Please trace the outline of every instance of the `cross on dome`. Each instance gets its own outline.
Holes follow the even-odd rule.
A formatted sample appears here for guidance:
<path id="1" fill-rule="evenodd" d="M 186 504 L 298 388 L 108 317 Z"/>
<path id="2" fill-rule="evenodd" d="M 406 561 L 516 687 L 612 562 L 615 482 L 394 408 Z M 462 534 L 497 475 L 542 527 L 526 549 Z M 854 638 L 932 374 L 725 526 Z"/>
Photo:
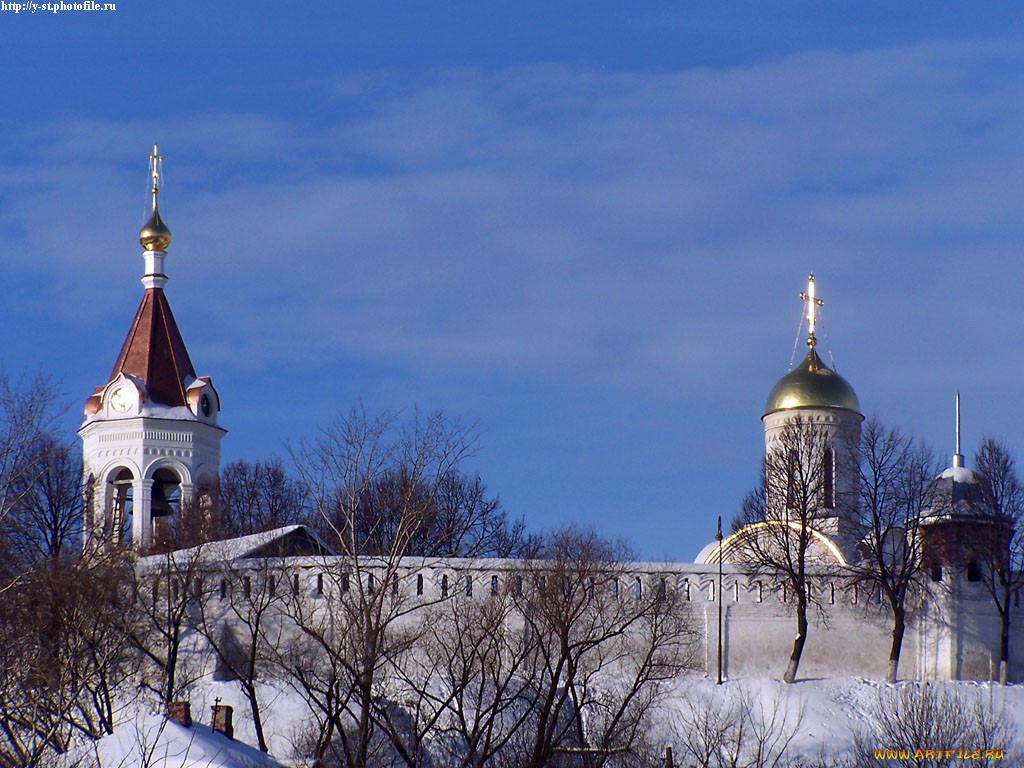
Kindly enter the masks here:
<path id="1" fill-rule="evenodd" d="M 824 301 L 815 296 L 814 274 L 810 273 L 808 279 L 808 286 L 807 291 L 799 293 L 799 298 L 805 302 L 806 306 L 809 335 L 808 334 L 807 345 L 812 348 L 816 345 L 815 328 L 816 327 L 817 307 L 823 306 Z"/>
<path id="2" fill-rule="evenodd" d="M 153 183 L 152 192 L 154 195 L 158 194 L 159 180 L 162 173 L 162 163 L 164 158 L 158 154 L 158 144 L 154 143 L 152 152 L 149 156 L 149 165 Z"/>

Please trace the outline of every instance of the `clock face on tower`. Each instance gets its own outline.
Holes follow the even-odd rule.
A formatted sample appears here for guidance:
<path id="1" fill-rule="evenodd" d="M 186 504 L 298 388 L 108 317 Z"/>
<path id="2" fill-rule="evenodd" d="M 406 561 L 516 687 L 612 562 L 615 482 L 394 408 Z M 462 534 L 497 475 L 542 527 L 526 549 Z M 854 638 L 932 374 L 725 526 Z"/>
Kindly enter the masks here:
<path id="1" fill-rule="evenodd" d="M 136 398 L 135 397 L 130 386 L 125 385 L 116 389 L 111 396 L 110 401 L 111 407 L 115 412 L 122 413 L 127 412 Z"/>
<path id="2" fill-rule="evenodd" d="M 200 399 L 200 411 L 204 417 L 209 417 L 212 409 L 211 402 L 209 395 L 203 394 Z"/>

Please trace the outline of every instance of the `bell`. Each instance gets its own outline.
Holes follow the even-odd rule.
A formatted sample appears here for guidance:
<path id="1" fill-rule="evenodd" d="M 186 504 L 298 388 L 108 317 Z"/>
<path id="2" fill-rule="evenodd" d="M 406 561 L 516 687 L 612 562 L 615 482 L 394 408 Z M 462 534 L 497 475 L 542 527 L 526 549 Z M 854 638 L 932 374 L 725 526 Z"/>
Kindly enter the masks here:
<path id="1" fill-rule="evenodd" d="M 174 490 L 176 484 L 155 480 L 152 487 L 151 510 L 151 516 L 156 517 L 170 516 L 174 514 L 174 510 L 171 505 L 169 500 L 169 496 Z"/>

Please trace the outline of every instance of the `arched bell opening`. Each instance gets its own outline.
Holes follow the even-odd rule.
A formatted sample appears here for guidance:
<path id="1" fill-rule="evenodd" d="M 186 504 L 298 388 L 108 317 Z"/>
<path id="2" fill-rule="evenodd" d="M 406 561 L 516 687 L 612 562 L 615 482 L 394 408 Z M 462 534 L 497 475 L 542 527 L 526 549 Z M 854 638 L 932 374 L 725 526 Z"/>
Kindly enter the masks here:
<path id="1" fill-rule="evenodd" d="M 169 543 L 172 536 L 173 530 L 180 521 L 181 515 L 181 479 L 174 470 L 166 467 L 160 467 L 153 475 L 152 482 L 150 511 L 152 520 L 153 534 L 153 545 L 160 546 Z"/>
<path id="2" fill-rule="evenodd" d="M 113 470 L 108 476 L 106 494 L 107 503 L 106 518 L 110 525 L 108 532 L 109 539 L 114 545 L 128 547 L 132 545 L 134 498 L 133 486 L 135 481 L 132 471 L 126 467 Z"/>

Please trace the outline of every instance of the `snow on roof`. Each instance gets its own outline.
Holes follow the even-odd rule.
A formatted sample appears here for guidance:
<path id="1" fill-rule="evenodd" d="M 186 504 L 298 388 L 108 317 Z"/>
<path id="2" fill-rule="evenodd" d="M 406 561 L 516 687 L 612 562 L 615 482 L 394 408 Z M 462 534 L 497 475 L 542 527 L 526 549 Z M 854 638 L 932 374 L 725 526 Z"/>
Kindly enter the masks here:
<path id="1" fill-rule="evenodd" d="M 156 418 L 169 420 L 198 422 L 199 420 L 188 406 L 168 406 L 153 402 L 145 399 L 141 405 L 138 416 L 133 416 L 127 418 L 135 418 L 139 416 L 149 418 Z M 106 420 L 104 416 L 98 412 L 85 415 L 84 423 Z"/>
<path id="2" fill-rule="evenodd" d="M 167 406 L 149 401 L 145 401 L 141 407 L 140 412 L 141 416 L 175 420 L 182 420 L 197 421 L 198 419 L 188 406 Z"/>
<path id="3" fill-rule="evenodd" d="M 307 537 L 326 554 L 333 554 L 332 550 L 318 537 L 314 530 L 305 525 L 295 524 L 235 538 L 211 542 L 173 552 L 170 556 L 177 562 L 188 562 L 196 559 L 208 562 L 218 562 L 238 560 L 253 556 L 257 552 L 277 542 L 281 542 L 290 537 L 300 535 Z M 159 565 L 166 561 L 167 555 L 150 555 L 139 559 L 141 565 Z"/>
<path id="4" fill-rule="evenodd" d="M 922 523 L 933 523 L 953 521 L 986 521 L 987 515 L 984 504 L 984 491 L 977 475 L 966 467 L 952 466 L 942 471 L 929 485 L 925 492 L 922 517 Z"/>
<path id="5" fill-rule="evenodd" d="M 952 466 L 945 469 L 938 477 L 947 479 L 952 478 L 955 482 L 966 483 L 972 483 L 977 481 L 973 472 L 965 467 Z"/>
<path id="6" fill-rule="evenodd" d="M 230 739 L 206 726 L 197 723 L 188 728 L 168 720 L 162 715 L 140 706 L 123 722 L 118 723 L 114 733 L 100 740 L 95 746 L 102 765 L 121 766 L 146 766 L 150 768 L 281 768 L 281 764 L 269 756 L 246 744 Z"/>

